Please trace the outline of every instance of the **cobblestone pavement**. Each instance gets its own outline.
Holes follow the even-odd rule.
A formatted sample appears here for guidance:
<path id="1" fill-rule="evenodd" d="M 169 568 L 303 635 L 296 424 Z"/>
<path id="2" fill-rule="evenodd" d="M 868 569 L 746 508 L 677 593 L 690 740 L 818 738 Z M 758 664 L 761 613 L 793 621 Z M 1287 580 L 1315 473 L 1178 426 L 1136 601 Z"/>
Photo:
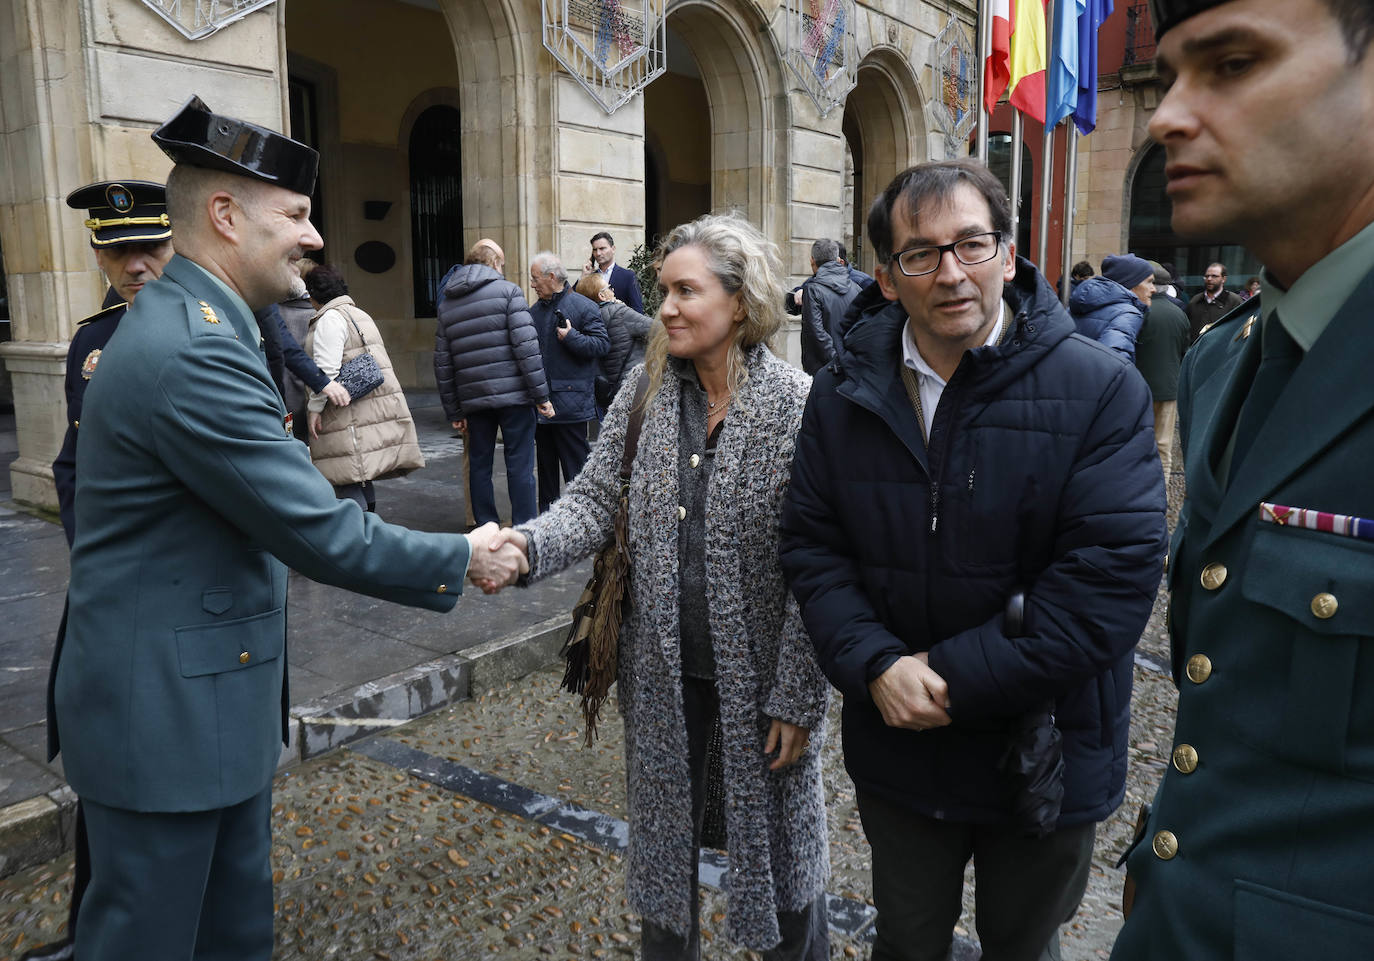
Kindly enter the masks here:
<path id="1" fill-rule="evenodd" d="M 293 768 L 277 778 L 273 814 L 277 957 L 357 959 L 567 959 L 632 957 L 638 941 L 639 921 L 624 900 L 622 855 L 625 809 L 621 731 L 612 710 L 594 747 L 584 747 L 575 702 L 557 690 L 558 675 L 551 667 L 349 748 Z M 1076 918 L 1062 932 L 1065 961 L 1106 958 L 1120 925 L 1120 872 L 1113 866 L 1130 837 L 1138 806 L 1153 794 L 1169 753 L 1177 693 L 1157 666 L 1167 664 L 1162 595 L 1139 647 L 1126 798 L 1115 816 L 1100 826 L 1087 895 Z M 832 934 L 832 959 L 866 957 L 870 922 L 864 908 L 870 897 L 869 856 L 840 754 L 836 708 L 825 758 L 833 874 L 831 914 L 846 930 Z M 0 881 L 0 959 L 12 958 L 34 943 L 53 938 L 64 928 L 72 865 L 70 855 Z M 724 903 L 718 890 L 703 890 L 704 955 L 712 959 L 756 957 L 723 941 Z M 959 931 L 975 934 L 970 885 Z M 1174 477 L 1171 503 L 1176 505 L 1182 479 Z"/>

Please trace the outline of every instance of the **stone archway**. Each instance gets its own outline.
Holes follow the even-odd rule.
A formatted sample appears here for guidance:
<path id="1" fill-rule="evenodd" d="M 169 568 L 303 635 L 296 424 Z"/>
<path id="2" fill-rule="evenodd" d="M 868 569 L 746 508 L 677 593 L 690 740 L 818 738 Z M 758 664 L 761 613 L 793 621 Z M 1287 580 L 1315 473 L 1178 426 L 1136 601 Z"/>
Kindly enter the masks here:
<path id="1" fill-rule="evenodd" d="M 856 265 L 871 274 L 874 268 L 874 255 L 865 243 L 867 211 L 872 201 L 902 169 L 926 159 L 927 132 L 922 121 L 924 110 L 916 80 L 906 59 L 893 48 L 882 46 L 871 50 L 859 64 L 856 86 L 846 99 L 842 129 L 853 159 L 853 192 L 852 215 L 846 218 L 845 229 L 852 229 L 853 247 L 851 258 Z"/>
<path id="2" fill-rule="evenodd" d="M 712 210 L 738 209 L 774 239 L 788 236 L 786 203 L 780 201 L 782 183 L 779 178 L 786 176 L 787 88 L 780 69 L 780 57 L 771 32 L 755 4 L 737 1 L 684 0 L 669 3 L 669 27 L 682 39 L 697 64 L 710 110 L 710 202 Z M 646 117 L 646 125 L 652 125 L 655 119 Z"/>

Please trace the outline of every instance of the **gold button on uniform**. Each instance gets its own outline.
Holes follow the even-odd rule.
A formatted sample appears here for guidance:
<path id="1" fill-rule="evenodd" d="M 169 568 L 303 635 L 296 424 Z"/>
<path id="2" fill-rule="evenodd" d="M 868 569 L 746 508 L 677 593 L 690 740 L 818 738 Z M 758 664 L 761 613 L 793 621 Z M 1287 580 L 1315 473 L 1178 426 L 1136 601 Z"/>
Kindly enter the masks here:
<path id="1" fill-rule="evenodd" d="M 1204 654 L 1196 654 L 1189 658 L 1186 667 L 1186 674 L 1190 681 L 1196 684 L 1201 684 L 1207 680 L 1212 672 L 1212 661 Z"/>
<path id="2" fill-rule="evenodd" d="M 1201 585 L 1208 590 L 1215 590 L 1219 588 L 1225 583 L 1228 573 L 1227 568 L 1222 564 L 1213 562 L 1207 565 L 1201 573 Z"/>
<path id="3" fill-rule="evenodd" d="M 1182 744 L 1174 749 L 1172 757 L 1173 766 L 1182 774 L 1191 774 L 1196 770 L 1199 758 L 1197 752 L 1191 745 Z"/>
<path id="4" fill-rule="evenodd" d="M 1155 855 L 1162 860 L 1170 860 L 1177 854 L 1179 845 L 1176 836 L 1168 830 L 1163 830 L 1156 833 L 1153 839 L 1152 846 Z"/>
<path id="5" fill-rule="evenodd" d="M 687 514 L 686 510 L 684 506 L 679 505 L 677 509 L 677 515 L 679 520 L 685 520 Z"/>
<path id="6" fill-rule="evenodd" d="M 249 662 L 250 658 L 250 654 L 244 650 L 239 656 L 239 661 L 241 664 L 245 664 Z"/>
<path id="7" fill-rule="evenodd" d="M 1328 619 L 1334 615 L 1338 608 L 1338 602 L 1334 595 L 1326 592 L 1318 593 L 1312 600 L 1310 608 L 1314 616 L 1320 619 Z"/>
<path id="8" fill-rule="evenodd" d="M 701 459 L 699 455 L 694 453 L 689 457 L 689 467 L 696 468 L 700 465 Z"/>
<path id="9" fill-rule="evenodd" d="M 447 589 L 446 584 L 441 584 L 437 587 L 436 591 L 441 594 L 446 593 Z"/>

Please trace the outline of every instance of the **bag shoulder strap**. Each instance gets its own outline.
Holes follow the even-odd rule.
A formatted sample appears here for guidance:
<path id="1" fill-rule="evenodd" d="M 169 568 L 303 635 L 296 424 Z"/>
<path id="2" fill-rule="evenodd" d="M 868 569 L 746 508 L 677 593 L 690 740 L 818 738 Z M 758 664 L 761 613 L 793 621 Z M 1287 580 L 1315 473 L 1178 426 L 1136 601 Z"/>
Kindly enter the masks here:
<path id="1" fill-rule="evenodd" d="M 628 483 L 632 473 L 632 465 L 636 452 L 644 418 L 645 400 L 648 388 L 648 372 L 642 370 L 637 382 L 626 432 L 625 445 L 620 472 L 621 483 Z"/>
<path id="2" fill-rule="evenodd" d="M 340 305 L 332 309 L 338 310 L 353 327 L 358 334 L 363 348 L 367 350 L 370 346 L 366 340 L 365 336 L 349 311 L 341 309 L 346 305 Z"/>

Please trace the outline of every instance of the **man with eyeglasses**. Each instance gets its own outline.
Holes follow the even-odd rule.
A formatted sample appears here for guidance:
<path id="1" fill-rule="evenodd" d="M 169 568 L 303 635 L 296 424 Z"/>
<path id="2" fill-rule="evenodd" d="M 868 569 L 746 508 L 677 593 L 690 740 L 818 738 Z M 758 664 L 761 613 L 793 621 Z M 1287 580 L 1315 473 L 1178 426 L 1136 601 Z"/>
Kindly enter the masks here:
<path id="1" fill-rule="evenodd" d="M 988 961 L 1059 957 L 1057 927 L 1073 917 L 1086 885 L 1096 827 L 1123 799 L 1134 646 L 1149 617 L 1162 568 L 1165 496 L 1154 443 L 1149 390 L 1131 363 L 1079 334 L 1043 275 L 1014 252 L 1006 191 L 981 163 L 963 160 L 918 165 L 898 175 L 870 209 L 868 235 L 877 250 L 877 281 L 853 304 L 837 359 L 816 375 L 797 443 L 781 534 L 782 561 L 823 669 L 844 697 L 843 734 L 846 762 L 873 857 L 873 892 L 878 913 L 874 960 L 945 961 L 960 914 L 965 866 L 977 862 L 977 932 Z"/>
<path id="2" fill-rule="evenodd" d="M 1204 290 L 1195 295 L 1189 302 L 1187 312 L 1190 322 L 1192 338 L 1194 342 L 1201 333 L 1229 313 L 1244 300 L 1240 295 L 1224 288 L 1228 275 L 1225 265 L 1218 263 L 1209 264 L 1204 274 Z"/>

